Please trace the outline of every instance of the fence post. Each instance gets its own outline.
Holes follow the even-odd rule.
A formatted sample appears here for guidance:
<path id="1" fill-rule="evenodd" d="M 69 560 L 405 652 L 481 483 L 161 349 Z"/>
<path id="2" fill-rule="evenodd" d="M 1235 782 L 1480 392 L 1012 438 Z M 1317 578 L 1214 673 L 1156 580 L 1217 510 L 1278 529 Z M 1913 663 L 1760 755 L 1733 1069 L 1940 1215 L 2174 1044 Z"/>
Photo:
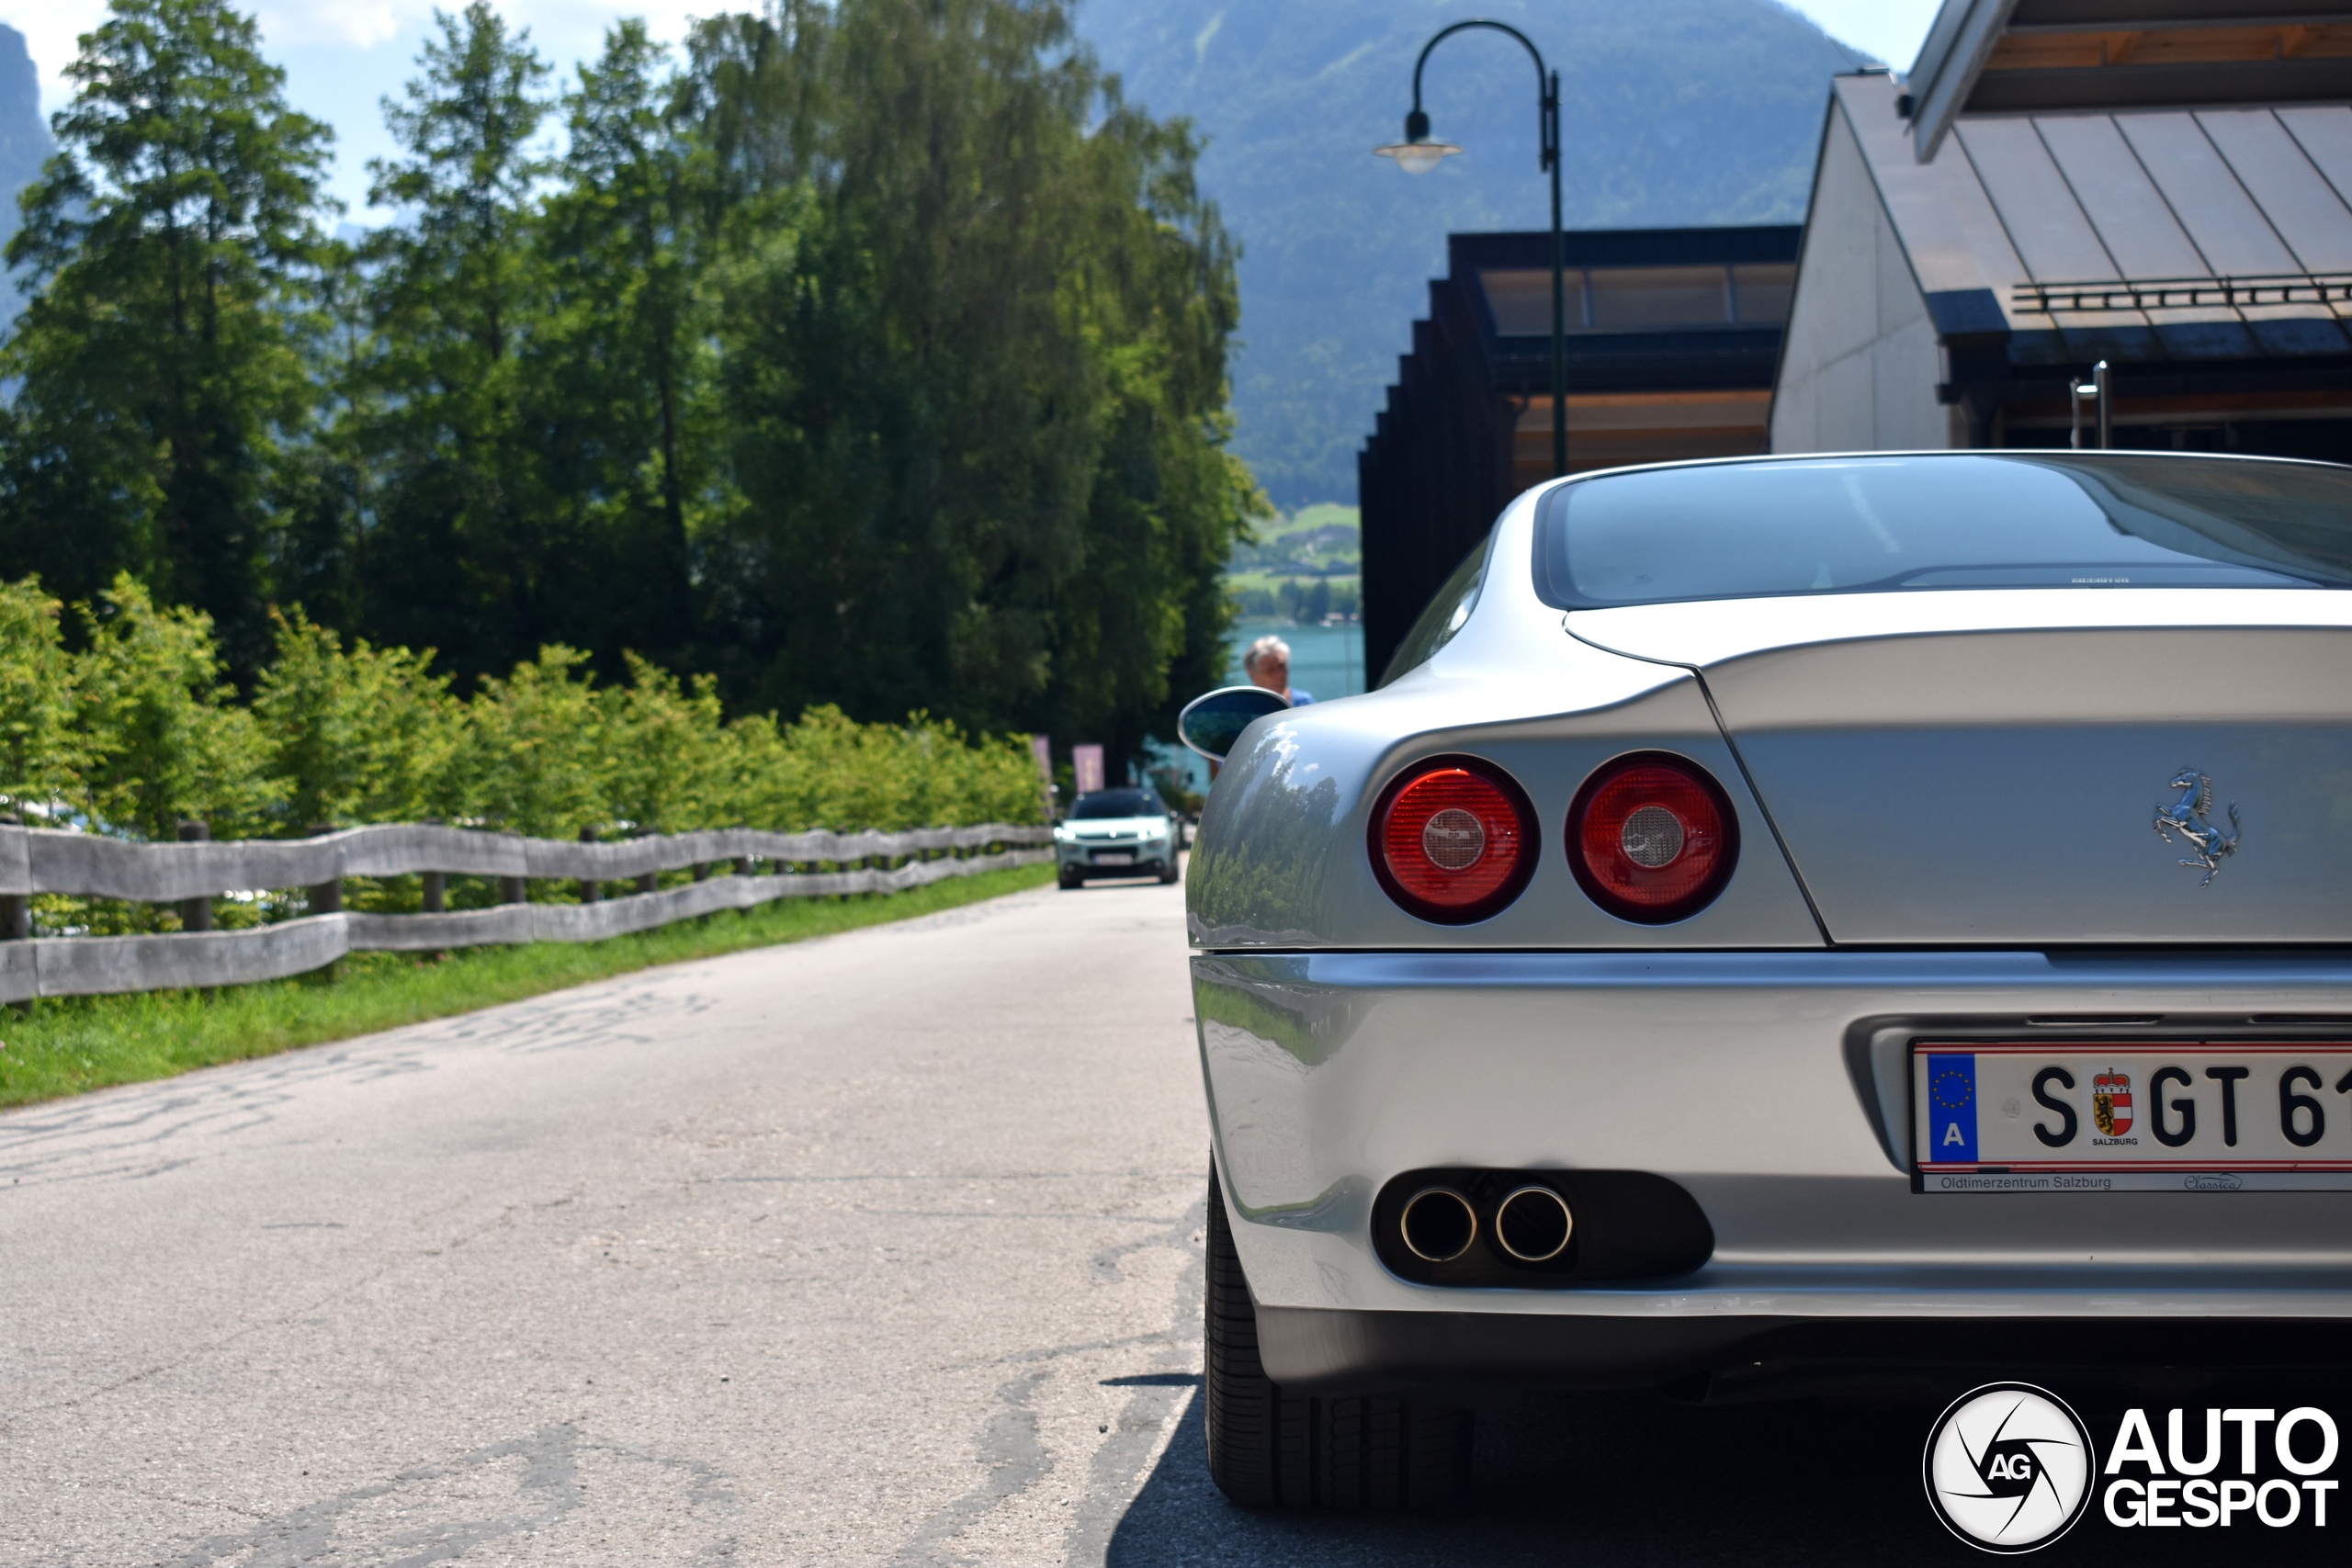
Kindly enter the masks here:
<path id="1" fill-rule="evenodd" d="M 692 879 L 698 883 L 707 880 L 710 874 L 710 862 L 696 862 L 691 867 Z"/>
<path id="2" fill-rule="evenodd" d="M 29 940 L 32 934 L 28 895 L 9 895 L 0 897 L 0 940 Z M 11 1006 L 17 1015 L 27 1018 L 36 1016 L 38 998 L 29 997 Z M 22 827 L 22 818 L 15 813 L 0 814 L 0 824 Z"/>
<path id="3" fill-rule="evenodd" d="M 185 931 L 209 931 L 212 928 L 213 905 L 209 894 L 179 900 L 178 908 L 181 929 Z M 209 823 L 196 820 L 183 820 L 177 824 L 177 840 L 182 842 L 198 842 L 209 841 Z"/>
<path id="4" fill-rule="evenodd" d="M 526 878 L 519 875 L 499 877 L 499 899 L 502 905 L 524 904 L 528 901 Z M 504 829 L 507 836 L 521 837 L 519 829 Z"/>
<path id="5" fill-rule="evenodd" d="M 422 912 L 435 914 L 446 912 L 447 873 L 438 869 L 420 872 Z M 419 955 L 421 963 L 437 963 L 448 956 L 445 949 L 422 950 Z M 424 826 L 443 826 L 442 818 L 427 817 L 422 819 Z"/>
<path id="6" fill-rule="evenodd" d="M 0 940 L 28 940 L 31 935 L 28 895 L 0 895 Z M 0 826 L 22 827 L 22 817 L 14 813 L 0 813 Z"/>
<path id="7" fill-rule="evenodd" d="M 442 871 L 424 871 L 421 874 L 422 910 L 428 913 L 446 913 L 447 873 Z M 442 826 L 442 819 L 436 817 L 429 817 L 423 819 L 424 824 L 430 826 Z"/>
<path id="8" fill-rule="evenodd" d="M 639 874 L 636 879 L 635 891 L 639 894 L 649 894 L 657 891 L 659 886 L 659 872 L 648 872 Z M 637 837 L 643 838 L 659 836 L 650 832 L 640 832 Z"/>
<path id="9" fill-rule="evenodd" d="M 312 886 L 306 890 L 309 910 L 314 914 L 340 912 L 344 908 L 342 881 L 338 876 Z M 333 824 L 311 824 L 308 830 L 311 837 L 319 837 L 334 831 Z"/>
<path id="10" fill-rule="evenodd" d="M 599 901 L 601 889 L 598 880 L 592 878 L 582 878 L 578 885 L 579 901 L 583 905 Z M 598 841 L 597 829 L 592 826 L 580 828 L 578 836 L 580 842 L 591 844 Z"/>
<path id="11" fill-rule="evenodd" d="M 341 877 L 335 877 L 306 888 L 308 908 L 311 914 L 327 914 L 344 911 L 345 907 L 344 891 Z M 338 958 L 326 964 L 321 972 L 328 981 L 339 980 L 343 970 L 342 960 Z M 332 823 L 312 823 L 308 828 L 309 837 L 321 837 L 337 830 Z"/>

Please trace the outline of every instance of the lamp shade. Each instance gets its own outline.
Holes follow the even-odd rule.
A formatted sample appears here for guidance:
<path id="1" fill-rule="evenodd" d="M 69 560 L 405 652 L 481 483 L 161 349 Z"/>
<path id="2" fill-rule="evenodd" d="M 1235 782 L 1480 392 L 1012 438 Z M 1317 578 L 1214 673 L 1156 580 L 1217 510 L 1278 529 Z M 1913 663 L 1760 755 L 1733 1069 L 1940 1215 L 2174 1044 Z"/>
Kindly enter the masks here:
<path id="1" fill-rule="evenodd" d="M 1415 141 L 1381 145 L 1373 150 L 1376 155 L 1393 159 L 1399 167 L 1408 174 L 1423 174 L 1434 169 L 1446 157 L 1461 153 L 1464 150 L 1458 145 L 1444 141 Z"/>

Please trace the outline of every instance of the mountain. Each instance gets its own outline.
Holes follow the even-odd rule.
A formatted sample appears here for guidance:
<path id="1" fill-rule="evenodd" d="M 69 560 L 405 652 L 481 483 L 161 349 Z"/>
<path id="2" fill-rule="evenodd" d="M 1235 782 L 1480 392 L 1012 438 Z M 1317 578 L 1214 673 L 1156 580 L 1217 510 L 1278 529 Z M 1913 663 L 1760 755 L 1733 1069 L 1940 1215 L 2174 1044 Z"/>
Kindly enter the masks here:
<path id="1" fill-rule="evenodd" d="M 1427 301 L 1426 280 L 1442 271 L 1448 231 L 1542 229 L 1548 221 L 1547 186 L 1538 165 L 1537 76 L 1518 43 L 1487 30 L 1452 37 L 1430 55 L 1422 94 L 1435 136 L 1466 147 L 1430 175 L 1408 176 L 1369 150 L 1400 138 L 1417 51 L 1442 26 L 1475 14 L 1511 23 L 1531 36 L 1563 79 L 1564 222 L 1595 228 L 1800 221 L 1832 76 L 1866 60 L 1773 0 L 1083 0 L 1079 27 L 1135 101 L 1161 116 L 1188 116 L 1207 141 L 1200 175 L 1242 246 L 1243 350 L 1235 367 L 1236 445 L 1279 507 L 1355 498 L 1354 457 Z"/>
<path id="2" fill-rule="evenodd" d="M 22 32 L 0 23 L 0 245 L 21 226 L 15 195 L 35 178 L 54 147 L 48 125 L 41 112 L 38 74 Z M 0 271 L 0 327 L 13 321 L 20 301 L 4 271 Z"/>

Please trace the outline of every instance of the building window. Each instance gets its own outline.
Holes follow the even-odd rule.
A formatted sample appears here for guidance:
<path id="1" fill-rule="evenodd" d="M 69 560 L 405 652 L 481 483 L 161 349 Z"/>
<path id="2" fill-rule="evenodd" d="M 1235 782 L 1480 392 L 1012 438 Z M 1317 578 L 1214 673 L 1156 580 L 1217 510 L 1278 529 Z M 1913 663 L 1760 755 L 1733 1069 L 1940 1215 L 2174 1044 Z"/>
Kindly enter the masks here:
<path id="1" fill-rule="evenodd" d="M 1731 324 L 1780 325 L 1785 321 L 1793 288 L 1794 267 L 1790 264 L 1744 264 L 1728 267 L 1718 265 L 1566 269 L 1563 278 L 1565 321 L 1569 331 L 1640 331 Z M 1544 337 L 1552 332 L 1549 269 L 1481 269 L 1477 275 L 1498 337 Z"/>
<path id="2" fill-rule="evenodd" d="M 1546 269 L 1481 269 L 1479 278 L 1498 337 L 1531 336 L 1548 337 L 1552 331 L 1550 270 Z M 1564 317 L 1569 331 L 1580 330 L 1589 322 L 1583 270 L 1570 267 L 1564 274 Z"/>
<path id="3" fill-rule="evenodd" d="M 1732 267 L 1738 321 L 1743 323 L 1781 325 L 1787 321 L 1793 291 L 1795 270 L 1793 264 L 1747 264 Z"/>
<path id="4" fill-rule="evenodd" d="M 1682 326 L 1722 325 L 1732 320 L 1728 269 L 1718 265 L 1594 269 L 1592 273 L 1593 322 L 1598 329 L 1621 331 Z"/>

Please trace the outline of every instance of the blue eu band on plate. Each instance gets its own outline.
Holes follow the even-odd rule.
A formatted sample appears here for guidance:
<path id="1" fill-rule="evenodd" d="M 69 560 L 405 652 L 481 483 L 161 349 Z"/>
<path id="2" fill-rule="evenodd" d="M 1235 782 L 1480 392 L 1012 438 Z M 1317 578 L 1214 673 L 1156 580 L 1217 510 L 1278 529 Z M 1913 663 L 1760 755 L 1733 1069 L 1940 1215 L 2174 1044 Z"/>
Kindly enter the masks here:
<path id="1" fill-rule="evenodd" d="M 1973 1165 L 1978 1159 L 1974 1055 L 1951 1052 L 1928 1056 L 1928 1159 L 1937 1164 L 1959 1163 Z"/>

